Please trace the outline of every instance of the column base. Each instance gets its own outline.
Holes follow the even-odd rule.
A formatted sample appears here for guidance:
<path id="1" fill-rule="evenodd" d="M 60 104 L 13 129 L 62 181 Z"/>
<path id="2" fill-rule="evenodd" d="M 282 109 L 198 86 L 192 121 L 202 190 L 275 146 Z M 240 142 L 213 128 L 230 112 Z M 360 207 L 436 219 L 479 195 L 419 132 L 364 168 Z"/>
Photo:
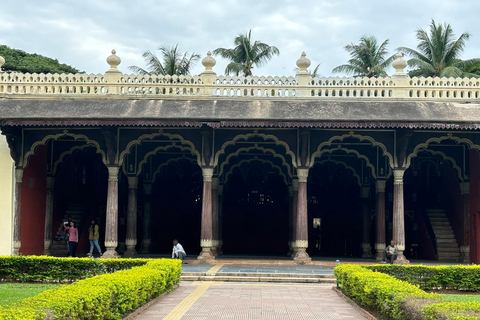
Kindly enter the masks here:
<path id="1" fill-rule="evenodd" d="M 127 248 L 124 254 L 124 257 L 132 257 L 136 256 L 137 253 L 135 249 L 135 246 L 131 247 L 126 246 L 128 247 Z"/>
<path id="2" fill-rule="evenodd" d="M 17 256 L 21 255 L 20 254 L 19 249 L 20 251 L 21 243 L 20 241 L 14 241 L 12 255 Z"/>
<path id="3" fill-rule="evenodd" d="M 469 245 L 464 245 L 460 247 L 461 255 L 462 253 L 462 260 L 464 263 L 468 263 L 470 262 L 470 258 Z"/>
<path id="4" fill-rule="evenodd" d="M 376 243 L 375 246 L 376 254 L 375 259 L 378 261 L 380 261 L 384 259 L 385 253 L 384 253 L 386 248 L 385 244 L 381 243 Z"/>
<path id="5" fill-rule="evenodd" d="M 144 253 L 146 254 L 150 253 L 150 249 L 151 241 L 150 239 L 143 239 L 142 244 L 142 248 L 140 252 L 140 253 Z"/>
<path id="6" fill-rule="evenodd" d="M 101 257 L 102 258 L 120 258 L 119 254 L 113 249 L 107 249 L 103 254 Z"/>
<path id="7" fill-rule="evenodd" d="M 298 248 L 293 258 L 294 262 L 301 265 L 311 262 L 311 259 L 306 251 L 306 248 Z"/>
<path id="8" fill-rule="evenodd" d="M 371 247 L 369 243 L 363 243 L 362 245 L 362 249 L 363 253 L 362 254 L 362 258 L 372 258 L 373 256 L 371 251 Z"/>
<path id="9" fill-rule="evenodd" d="M 215 257 L 212 252 L 210 248 L 203 248 L 202 251 L 197 258 L 197 260 L 199 260 L 205 262 L 211 261 L 215 260 Z"/>
<path id="10" fill-rule="evenodd" d="M 410 264 L 410 261 L 406 259 L 406 258 L 403 253 L 404 252 L 399 252 L 399 253 L 396 260 L 395 259 L 394 264 L 404 265 L 409 264 Z"/>
<path id="11" fill-rule="evenodd" d="M 48 256 L 52 255 L 52 251 L 51 249 L 52 243 L 51 241 L 47 241 L 45 242 L 44 243 L 44 255 Z"/>

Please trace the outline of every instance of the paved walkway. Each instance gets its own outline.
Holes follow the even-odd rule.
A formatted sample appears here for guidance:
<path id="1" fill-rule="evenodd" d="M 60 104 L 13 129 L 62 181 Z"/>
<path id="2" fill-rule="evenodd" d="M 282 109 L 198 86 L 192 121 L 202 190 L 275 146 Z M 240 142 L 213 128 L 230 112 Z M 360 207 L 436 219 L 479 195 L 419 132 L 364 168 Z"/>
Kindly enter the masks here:
<path id="1" fill-rule="evenodd" d="M 274 319 L 283 320 L 292 319 L 299 320 L 326 319 L 339 319 L 362 320 L 367 319 L 333 291 L 331 285 L 305 284 L 236 283 L 208 282 L 182 282 L 179 288 L 161 299 L 135 318 L 137 320 L 163 319 L 168 320 L 209 320 L 232 319 Z"/>

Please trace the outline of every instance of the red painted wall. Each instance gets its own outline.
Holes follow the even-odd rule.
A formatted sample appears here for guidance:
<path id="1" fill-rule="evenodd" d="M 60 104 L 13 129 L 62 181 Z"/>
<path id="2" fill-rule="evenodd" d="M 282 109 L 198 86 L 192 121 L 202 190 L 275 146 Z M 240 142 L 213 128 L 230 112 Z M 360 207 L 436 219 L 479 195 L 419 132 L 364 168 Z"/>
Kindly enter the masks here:
<path id="1" fill-rule="evenodd" d="M 30 157 L 29 163 L 24 172 L 22 182 L 21 207 L 21 244 L 20 253 L 24 255 L 38 255 L 43 254 L 44 248 L 44 235 L 45 219 L 46 197 L 46 169 L 47 163 L 46 150 L 46 146 L 37 147 L 36 154 Z"/>
<path id="2" fill-rule="evenodd" d="M 442 168 L 443 184 L 445 187 L 445 198 L 447 199 L 448 203 L 446 208 L 448 215 L 450 221 L 455 234 L 455 236 L 459 246 L 463 245 L 463 205 L 462 198 L 460 190 L 460 185 L 458 181 L 456 176 L 457 172 L 452 169 L 449 166 L 445 165 Z"/>
<path id="3" fill-rule="evenodd" d="M 478 230 L 480 230 L 479 225 L 480 219 L 478 218 L 480 210 L 480 155 L 478 151 L 474 150 L 470 150 L 470 192 L 469 203 L 470 217 L 469 221 L 470 225 L 470 262 L 476 263 L 480 263 L 480 250 L 479 241 Z"/>

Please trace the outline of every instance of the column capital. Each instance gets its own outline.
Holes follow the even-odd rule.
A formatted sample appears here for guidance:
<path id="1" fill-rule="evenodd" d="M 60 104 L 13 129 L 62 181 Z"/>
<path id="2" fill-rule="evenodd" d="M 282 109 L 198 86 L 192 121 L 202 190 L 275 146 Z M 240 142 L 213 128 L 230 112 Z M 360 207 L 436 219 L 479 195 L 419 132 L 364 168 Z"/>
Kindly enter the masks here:
<path id="1" fill-rule="evenodd" d="M 55 178 L 52 176 L 47 176 L 46 181 L 46 185 L 47 189 L 53 189 L 54 187 Z"/>
<path id="2" fill-rule="evenodd" d="M 21 182 L 23 177 L 24 169 L 22 168 L 15 168 L 15 181 L 17 182 Z"/>
<path id="3" fill-rule="evenodd" d="M 118 166 L 107 166 L 108 171 L 109 175 L 108 180 L 114 181 L 118 181 L 118 175 L 120 167 Z"/>
<path id="4" fill-rule="evenodd" d="M 394 185 L 399 185 L 403 184 L 403 178 L 405 171 L 405 169 L 401 168 L 402 169 L 396 168 L 398 169 L 393 169 L 394 181 Z"/>
<path id="5" fill-rule="evenodd" d="M 137 189 L 138 183 L 138 177 L 136 176 L 133 177 L 131 176 L 127 178 L 128 180 L 128 188 L 131 189 Z"/>
<path id="6" fill-rule="evenodd" d="M 202 173 L 204 181 L 205 182 L 211 182 L 212 180 L 214 169 L 213 167 L 203 167 L 202 169 Z"/>
<path id="7" fill-rule="evenodd" d="M 470 183 L 468 182 L 462 182 L 461 184 L 460 182 L 460 187 L 461 195 L 466 195 L 470 193 Z"/>
<path id="8" fill-rule="evenodd" d="M 376 180 L 375 183 L 376 189 L 376 193 L 378 193 L 385 192 L 386 184 L 386 180 Z"/>
<path id="9" fill-rule="evenodd" d="M 307 182 L 308 178 L 309 168 L 297 168 L 298 183 L 299 182 Z"/>

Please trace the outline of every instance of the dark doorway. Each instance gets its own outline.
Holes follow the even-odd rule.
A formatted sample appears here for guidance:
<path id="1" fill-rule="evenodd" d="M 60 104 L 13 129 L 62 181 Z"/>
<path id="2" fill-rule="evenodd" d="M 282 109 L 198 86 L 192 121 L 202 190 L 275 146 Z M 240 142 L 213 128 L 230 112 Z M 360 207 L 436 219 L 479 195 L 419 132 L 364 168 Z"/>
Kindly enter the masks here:
<path id="1" fill-rule="evenodd" d="M 273 168 L 271 164 L 258 161 L 253 161 L 234 168 L 228 178 L 224 191 L 223 212 L 223 250 L 225 254 L 286 254 L 288 250 L 288 218 L 289 206 L 287 189 L 284 176 L 280 174 L 278 168 Z"/>
<path id="2" fill-rule="evenodd" d="M 351 170 L 346 168 L 342 163 L 326 162 L 322 164 L 317 164 L 310 169 L 308 185 L 309 239 L 309 246 L 308 251 L 310 255 L 353 256 L 361 256 L 362 230 L 362 214 L 359 197 L 360 188 L 358 179 Z"/>

